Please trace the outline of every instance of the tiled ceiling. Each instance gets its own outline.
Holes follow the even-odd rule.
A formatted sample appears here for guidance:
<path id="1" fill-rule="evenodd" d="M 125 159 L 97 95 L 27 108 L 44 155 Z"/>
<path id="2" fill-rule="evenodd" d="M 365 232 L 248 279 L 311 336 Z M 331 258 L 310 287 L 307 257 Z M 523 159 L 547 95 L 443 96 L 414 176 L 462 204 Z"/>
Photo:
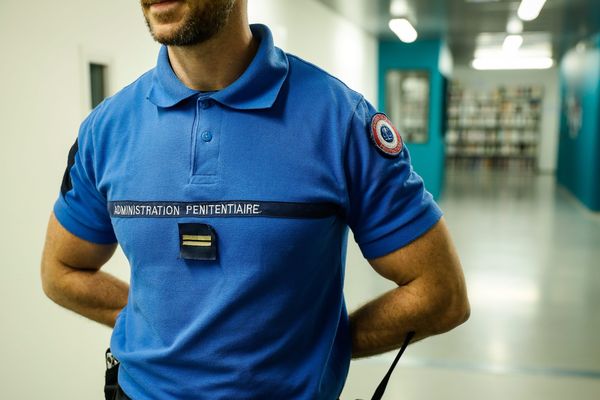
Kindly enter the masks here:
<path id="1" fill-rule="evenodd" d="M 505 33 L 509 17 L 516 14 L 520 1 L 512 0 L 405 0 L 411 12 L 413 21 L 421 38 L 443 38 L 447 39 L 457 64 L 467 64 L 472 60 L 478 35 L 482 33 Z M 600 31 L 600 0 L 547 0 L 546 4 L 538 18 L 531 22 L 524 22 L 524 33 L 533 33 L 548 32 L 551 38 L 554 57 L 558 60 L 566 49 L 573 47 L 580 41 Z M 390 0 L 317 0 L 381 39 L 397 40 L 387 26 L 390 18 Z"/>

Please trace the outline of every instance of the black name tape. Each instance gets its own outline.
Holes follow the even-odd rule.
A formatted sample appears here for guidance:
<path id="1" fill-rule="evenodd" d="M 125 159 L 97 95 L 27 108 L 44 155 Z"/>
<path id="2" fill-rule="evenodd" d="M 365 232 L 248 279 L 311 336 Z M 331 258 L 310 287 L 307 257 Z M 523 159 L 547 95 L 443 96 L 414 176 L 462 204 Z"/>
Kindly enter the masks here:
<path id="1" fill-rule="evenodd" d="M 217 260 L 217 236 L 215 231 L 209 224 L 191 223 L 180 223 L 179 226 L 180 252 L 180 257 L 189 260 Z"/>
<path id="2" fill-rule="evenodd" d="M 223 217 L 267 217 L 290 218 L 324 218 L 332 216 L 341 215 L 341 208 L 335 203 L 306 203 L 250 201 L 231 200 L 231 201 L 197 202 L 174 202 L 154 201 L 150 202 L 136 201 L 112 201 L 108 203 L 108 210 L 111 217 L 116 218 L 167 218 L 190 217 L 208 218 Z"/>

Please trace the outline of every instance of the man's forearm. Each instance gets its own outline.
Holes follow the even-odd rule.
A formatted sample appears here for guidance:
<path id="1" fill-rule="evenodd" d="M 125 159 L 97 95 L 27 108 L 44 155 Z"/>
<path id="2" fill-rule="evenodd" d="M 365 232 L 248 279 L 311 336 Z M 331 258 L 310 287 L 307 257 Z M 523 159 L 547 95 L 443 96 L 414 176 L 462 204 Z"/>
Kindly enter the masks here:
<path id="1" fill-rule="evenodd" d="M 114 327 L 117 315 L 127 303 L 128 292 L 129 288 L 128 284 L 105 272 L 98 270 L 77 269 L 64 265 L 55 265 L 51 267 L 52 277 L 44 278 L 44 291 L 54 302 L 83 316 L 111 327 Z"/>
<path id="2" fill-rule="evenodd" d="M 406 335 L 410 331 L 416 332 L 413 342 L 429 336 L 445 332 L 464 322 L 468 316 L 465 306 L 457 303 L 454 299 L 432 302 L 430 298 L 424 297 L 417 281 L 413 283 L 393 289 L 365 305 L 350 315 L 350 325 L 352 340 L 352 357 L 356 358 L 369 356 L 389 351 L 398 348 L 402 343 Z"/>

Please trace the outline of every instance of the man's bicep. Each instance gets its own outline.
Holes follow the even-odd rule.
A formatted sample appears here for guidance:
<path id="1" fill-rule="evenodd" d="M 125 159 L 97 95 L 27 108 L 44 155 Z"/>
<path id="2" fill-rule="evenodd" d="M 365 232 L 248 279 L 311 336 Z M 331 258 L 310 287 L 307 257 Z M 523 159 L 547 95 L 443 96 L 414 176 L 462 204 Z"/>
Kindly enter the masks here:
<path id="1" fill-rule="evenodd" d="M 406 285 L 417 279 L 424 279 L 434 286 L 438 284 L 442 285 L 453 284 L 464 287 L 464 280 L 462 270 L 458 256 L 454 247 L 444 219 L 442 217 L 430 230 L 409 244 L 381 257 L 369 260 L 370 264 L 380 275 L 401 285 Z"/>
<path id="2" fill-rule="evenodd" d="M 57 262 L 61 264 L 72 268 L 96 270 L 100 268 L 111 258 L 115 251 L 116 247 L 116 243 L 112 244 L 99 244 L 90 242 L 74 235 L 62 226 L 52 212 L 48 225 L 42 261 L 42 268 Z"/>

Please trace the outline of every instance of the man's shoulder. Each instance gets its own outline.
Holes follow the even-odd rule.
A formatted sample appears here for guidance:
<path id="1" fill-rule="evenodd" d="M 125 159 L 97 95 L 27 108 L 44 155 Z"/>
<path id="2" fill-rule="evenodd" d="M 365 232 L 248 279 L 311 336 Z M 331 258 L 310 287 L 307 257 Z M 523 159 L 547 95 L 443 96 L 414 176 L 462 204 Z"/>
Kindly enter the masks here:
<path id="1" fill-rule="evenodd" d="M 154 71 L 154 68 L 143 74 L 134 81 L 124 87 L 106 99 L 105 98 L 106 105 L 104 108 L 105 110 L 116 109 L 114 108 L 122 109 L 122 107 L 133 106 L 139 105 L 139 102 L 147 100 L 148 93 L 152 84 L 152 79 Z"/>
<path id="2" fill-rule="evenodd" d="M 318 66 L 293 54 L 286 53 L 289 63 L 290 80 L 297 85 L 304 91 L 308 93 L 315 92 L 322 96 L 323 100 L 327 100 L 328 94 L 337 98 L 337 100 L 345 100 L 350 104 L 355 104 L 363 98 L 362 94 L 352 89 L 344 82 L 330 73 Z"/>
<path id="3" fill-rule="evenodd" d="M 124 119 L 129 119 L 133 116 L 139 114 L 147 100 L 148 94 L 151 86 L 154 69 L 150 69 L 135 80 L 112 95 L 104 99 L 91 113 L 88 118 L 93 121 L 93 126 L 99 131 L 108 124 L 112 125 L 117 124 Z"/>

